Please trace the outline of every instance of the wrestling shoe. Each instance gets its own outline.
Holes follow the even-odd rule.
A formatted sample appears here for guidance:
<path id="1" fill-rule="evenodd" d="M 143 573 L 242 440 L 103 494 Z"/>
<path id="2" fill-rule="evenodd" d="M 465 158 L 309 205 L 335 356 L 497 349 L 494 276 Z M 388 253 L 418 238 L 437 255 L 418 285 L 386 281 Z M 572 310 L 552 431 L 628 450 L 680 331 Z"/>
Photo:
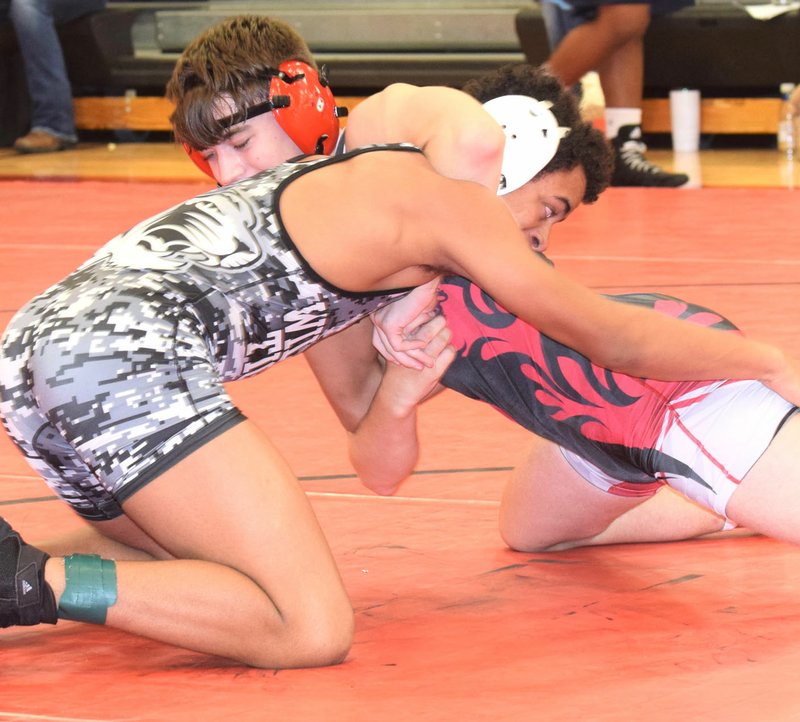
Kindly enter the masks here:
<path id="1" fill-rule="evenodd" d="M 644 157 L 647 147 L 641 139 L 641 127 L 637 125 L 627 125 L 620 128 L 617 137 L 612 140 L 612 144 L 614 152 L 614 169 L 611 182 L 611 186 L 660 187 L 679 187 L 689 182 L 689 176 L 681 173 L 670 173 L 651 163 Z"/>
<path id="2" fill-rule="evenodd" d="M 58 620 L 57 609 L 52 589 L 44 580 L 44 567 L 49 555 L 24 542 L 18 533 L 13 530 L 6 521 L 0 517 L 0 628 L 18 625 L 29 626 L 41 623 L 55 624 Z"/>

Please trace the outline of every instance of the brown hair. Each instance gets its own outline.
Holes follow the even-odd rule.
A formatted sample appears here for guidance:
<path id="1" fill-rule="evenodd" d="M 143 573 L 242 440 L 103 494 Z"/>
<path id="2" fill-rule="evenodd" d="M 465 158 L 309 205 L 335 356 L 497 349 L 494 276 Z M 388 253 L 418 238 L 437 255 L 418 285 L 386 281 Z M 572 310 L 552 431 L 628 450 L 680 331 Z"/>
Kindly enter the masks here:
<path id="1" fill-rule="evenodd" d="M 194 39 L 184 50 L 177 62 L 166 88 L 166 97 L 176 105 L 170 119 L 176 140 L 197 149 L 202 149 L 215 145 L 224 139 L 225 131 L 213 116 L 220 102 L 229 101 L 231 114 L 241 113 L 251 106 L 267 99 L 271 72 L 286 60 L 301 60 L 316 68 L 312 54 L 303 38 L 288 24 L 270 17 L 255 15 L 243 15 L 229 18 L 211 27 Z"/>

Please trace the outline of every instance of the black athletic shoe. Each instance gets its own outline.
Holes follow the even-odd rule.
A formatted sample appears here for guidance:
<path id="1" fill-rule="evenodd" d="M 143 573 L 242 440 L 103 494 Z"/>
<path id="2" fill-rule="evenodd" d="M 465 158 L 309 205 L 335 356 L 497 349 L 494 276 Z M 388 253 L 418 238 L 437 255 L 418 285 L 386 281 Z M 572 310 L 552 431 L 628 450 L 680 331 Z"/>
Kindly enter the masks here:
<path id="1" fill-rule="evenodd" d="M 641 128 L 637 125 L 621 126 L 617 137 L 612 140 L 615 158 L 611 186 L 659 187 L 679 187 L 689 182 L 689 176 L 681 173 L 669 173 L 648 161 L 644 156 L 647 148 L 641 139 Z"/>
<path id="2" fill-rule="evenodd" d="M 18 625 L 29 626 L 41 623 L 55 624 L 58 620 L 57 608 L 51 587 L 44 580 L 44 567 L 49 555 L 25 543 L 18 533 L 14 531 L 6 521 L 0 518 L 0 628 Z"/>

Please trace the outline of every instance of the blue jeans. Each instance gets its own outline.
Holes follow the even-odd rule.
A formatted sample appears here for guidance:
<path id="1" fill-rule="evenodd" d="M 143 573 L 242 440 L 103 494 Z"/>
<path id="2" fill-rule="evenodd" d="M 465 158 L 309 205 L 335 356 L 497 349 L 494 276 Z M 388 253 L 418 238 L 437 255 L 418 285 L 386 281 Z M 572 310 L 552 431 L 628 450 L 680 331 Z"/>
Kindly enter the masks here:
<path id="1" fill-rule="evenodd" d="M 31 129 L 45 131 L 66 140 L 77 141 L 73 110 L 71 88 L 56 26 L 105 7 L 105 0 L 0 0 L 0 19 L 8 18 L 13 26 L 20 48 L 31 105 Z"/>
<path id="2" fill-rule="evenodd" d="M 548 0 L 541 0 L 540 7 L 551 54 L 570 31 L 577 27 L 585 21 L 571 13 L 565 3 Z M 572 88 L 572 92 L 580 99 L 582 95 L 582 86 L 579 80 Z"/>
<path id="3" fill-rule="evenodd" d="M 540 4 L 543 19 L 550 49 L 551 54 L 568 33 L 583 22 L 570 13 L 569 10 L 560 4 L 549 0 L 542 0 Z"/>

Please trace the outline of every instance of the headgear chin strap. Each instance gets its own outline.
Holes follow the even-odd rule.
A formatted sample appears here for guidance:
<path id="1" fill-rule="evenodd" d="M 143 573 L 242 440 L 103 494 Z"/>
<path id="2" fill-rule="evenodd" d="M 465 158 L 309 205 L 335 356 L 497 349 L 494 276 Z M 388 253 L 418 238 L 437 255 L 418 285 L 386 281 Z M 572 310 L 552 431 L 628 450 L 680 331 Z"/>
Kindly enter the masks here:
<path id="1" fill-rule="evenodd" d="M 272 112 L 278 124 L 304 154 L 329 154 L 334 150 L 339 134 L 339 118 L 347 116 L 347 108 L 337 106 L 327 80 L 324 67 L 318 72 L 307 63 L 297 60 L 283 62 L 276 70 L 270 71 L 268 95 L 266 100 L 220 120 L 222 126 L 232 126 L 267 112 Z M 213 178 L 211 169 L 201 152 L 184 144 L 190 159 L 205 173 Z"/>
<path id="2" fill-rule="evenodd" d="M 517 95 L 506 95 L 489 100 L 482 105 L 502 127 L 506 136 L 498 195 L 504 195 L 518 189 L 539 173 L 555 156 L 561 139 L 569 132 L 570 128 L 560 127 L 550 108 L 553 104 L 548 101 L 539 101 L 529 96 Z"/>

